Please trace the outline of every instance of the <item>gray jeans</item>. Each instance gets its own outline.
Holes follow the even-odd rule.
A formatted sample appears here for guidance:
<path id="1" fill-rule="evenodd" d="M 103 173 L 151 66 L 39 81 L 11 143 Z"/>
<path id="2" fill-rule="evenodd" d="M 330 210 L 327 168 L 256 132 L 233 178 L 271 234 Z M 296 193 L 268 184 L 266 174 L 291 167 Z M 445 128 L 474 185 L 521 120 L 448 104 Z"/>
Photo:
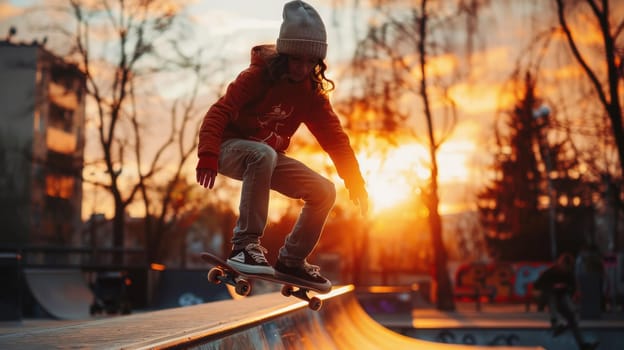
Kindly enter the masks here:
<path id="1" fill-rule="evenodd" d="M 304 200 L 304 204 L 298 219 L 279 251 L 279 260 L 288 265 L 301 264 L 317 245 L 323 227 L 329 212 L 334 204 L 336 194 L 334 184 L 299 161 L 277 152 L 268 145 L 258 142 L 240 139 L 229 139 L 222 144 L 219 159 L 219 172 L 228 177 L 243 181 L 239 208 L 240 214 L 234 232 L 232 243 L 234 249 L 240 249 L 251 243 L 259 243 L 267 222 L 270 189 L 292 198 Z"/>

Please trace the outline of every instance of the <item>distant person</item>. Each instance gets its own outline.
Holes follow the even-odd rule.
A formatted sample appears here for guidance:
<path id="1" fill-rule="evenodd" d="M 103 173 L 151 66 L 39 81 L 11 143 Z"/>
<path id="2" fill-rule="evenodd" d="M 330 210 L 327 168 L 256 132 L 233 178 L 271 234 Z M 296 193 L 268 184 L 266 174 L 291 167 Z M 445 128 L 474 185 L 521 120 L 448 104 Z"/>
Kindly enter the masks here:
<path id="1" fill-rule="evenodd" d="M 575 269 L 577 284 L 581 292 L 581 301 L 586 302 L 585 298 L 599 298 L 599 305 L 600 309 L 589 313 L 590 314 L 598 312 L 598 314 L 593 316 L 599 316 L 599 313 L 606 311 L 606 302 L 605 293 L 607 285 L 606 271 L 603 262 L 603 257 L 598 247 L 595 243 L 590 243 L 582 246 L 576 260 Z M 588 313 L 581 308 L 581 314 Z"/>
<path id="2" fill-rule="evenodd" d="M 541 291 L 548 302 L 550 317 L 550 321 L 553 331 L 554 336 L 558 336 L 567 329 L 571 330 L 579 349 L 584 350 L 595 349 L 599 343 L 589 343 L 584 341 L 579 328 L 575 307 L 572 297 L 576 289 L 574 270 L 574 258 L 571 254 L 565 253 L 560 255 L 555 264 L 543 271 L 534 283 L 534 288 Z M 559 319 L 563 316 L 563 320 Z"/>
<path id="3" fill-rule="evenodd" d="M 353 201 L 365 214 L 368 206 L 368 194 L 353 150 L 328 97 L 328 92 L 334 89 L 334 83 L 324 75 L 327 67 L 324 61 L 327 52 L 326 31 L 322 19 L 315 9 L 303 1 L 290 1 L 284 5 L 282 23 L 276 45 L 262 45 L 251 49 L 251 63 L 228 87 L 226 93 L 206 112 L 199 134 L 198 154 L 199 159 L 196 169 L 197 182 L 206 188 L 213 188 L 217 173 L 243 181 L 239 207 L 240 215 L 235 226 L 231 250 L 227 262 L 244 273 L 273 275 L 279 279 L 312 285 L 318 289 L 329 291 L 332 283 L 320 274 L 319 267 L 308 263 L 306 259 L 317 245 L 328 214 L 334 204 L 336 194 L 334 184 L 301 162 L 284 154 L 291 138 L 301 124 L 305 124 L 323 149 L 329 154 Z M 281 247 L 274 267 L 270 266 L 265 256 L 267 250 L 259 244 L 267 222 L 270 189 L 304 202 L 299 218 Z"/>

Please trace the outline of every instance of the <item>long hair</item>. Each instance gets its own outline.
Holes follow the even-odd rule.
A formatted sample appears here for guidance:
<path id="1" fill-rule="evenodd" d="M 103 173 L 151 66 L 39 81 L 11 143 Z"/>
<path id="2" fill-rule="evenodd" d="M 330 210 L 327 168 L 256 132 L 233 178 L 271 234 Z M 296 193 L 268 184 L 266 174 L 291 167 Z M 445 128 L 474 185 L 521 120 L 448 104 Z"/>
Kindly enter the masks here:
<path id="1" fill-rule="evenodd" d="M 335 89 L 335 83 L 330 79 L 326 77 L 325 73 L 327 69 L 326 63 L 321 59 L 317 62 L 310 75 L 310 80 L 316 92 L 320 94 L 326 94 Z M 268 78 L 271 82 L 275 82 L 283 77 L 287 73 L 288 67 L 288 55 L 282 54 L 276 54 L 269 58 L 267 64 L 267 68 Z"/>

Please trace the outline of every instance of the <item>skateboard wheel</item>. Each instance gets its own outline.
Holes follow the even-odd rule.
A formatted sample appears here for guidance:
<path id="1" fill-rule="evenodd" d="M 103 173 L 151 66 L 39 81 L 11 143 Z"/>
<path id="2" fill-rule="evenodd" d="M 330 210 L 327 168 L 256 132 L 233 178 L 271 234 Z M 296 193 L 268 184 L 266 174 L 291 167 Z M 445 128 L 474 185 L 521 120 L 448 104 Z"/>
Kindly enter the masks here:
<path id="1" fill-rule="evenodd" d="M 215 284 L 220 284 L 222 280 L 218 279 L 225 274 L 223 270 L 215 267 L 215 268 L 210 269 L 207 276 L 208 281 Z"/>
<path id="2" fill-rule="evenodd" d="M 240 280 L 236 282 L 235 288 L 235 292 L 240 295 L 243 296 L 248 296 L 251 292 L 251 285 L 248 281 L 244 280 Z"/>
<path id="3" fill-rule="evenodd" d="M 322 301 L 320 298 L 316 297 L 312 297 L 309 302 L 308 305 L 310 309 L 314 311 L 318 311 L 322 306 Z"/>
<path id="4" fill-rule="evenodd" d="M 291 296 L 293 292 L 293 288 L 292 286 L 284 285 L 281 289 L 281 294 L 286 297 L 290 297 Z"/>

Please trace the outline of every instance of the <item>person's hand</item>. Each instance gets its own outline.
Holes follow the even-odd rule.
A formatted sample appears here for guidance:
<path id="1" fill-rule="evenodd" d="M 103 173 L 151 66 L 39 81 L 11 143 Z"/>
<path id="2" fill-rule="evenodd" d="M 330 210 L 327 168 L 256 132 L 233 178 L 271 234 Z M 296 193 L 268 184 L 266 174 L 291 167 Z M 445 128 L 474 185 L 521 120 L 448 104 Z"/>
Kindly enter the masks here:
<path id="1" fill-rule="evenodd" d="M 274 132 L 269 130 L 261 129 L 254 135 L 250 137 L 250 139 L 256 141 L 264 143 L 270 146 L 274 149 L 279 152 L 285 151 L 289 145 L 290 141 L 290 137 L 280 135 Z"/>
<path id="2" fill-rule="evenodd" d="M 366 216 L 368 209 L 368 194 L 366 190 L 363 185 L 349 190 L 350 199 L 352 200 L 354 204 L 359 205 L 361 214 L 362 216 Z"/>
<path id="3" fill-rule="evenodd" d="M 196 179 L 199 184 L 205 188 L 212 189 L 214 185 L 217 174 L 218 164 L 216 156 L 211 155 L 200 157 L 196 169 Z"/>
<path id="4" fill-rule="evenodd" d="M 217 172 L 211 169 L 201 168 L 197 168 L 196 170 L 196 174 L 197 182 L 205 188 L 207 188 L 212 189 L 216 178 Z"/>

